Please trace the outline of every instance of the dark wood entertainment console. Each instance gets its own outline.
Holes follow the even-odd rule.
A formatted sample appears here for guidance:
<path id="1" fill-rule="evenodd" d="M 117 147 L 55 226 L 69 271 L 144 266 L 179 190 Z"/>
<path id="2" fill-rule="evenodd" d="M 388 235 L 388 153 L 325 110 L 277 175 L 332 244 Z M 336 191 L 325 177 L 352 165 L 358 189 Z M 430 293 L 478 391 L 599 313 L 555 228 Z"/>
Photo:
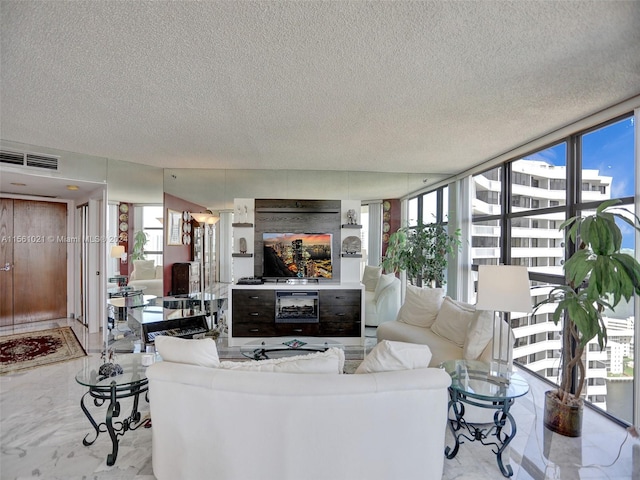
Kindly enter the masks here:
<path id="1" fill-rule="evenodd" d="M 263 285 L 234 285 L 230 287 L 230 305 L 229 346 L 241 345 L 257 338 L 309 336 L 332 338 L 346 345 L 362 345 L 364 341 L 363 312 L 363 287 L 358 284 L 341 285 L 337 284 L 313 284 L 297 285 L 265 284 Z M 298 291 L 318 291 L 318 316 L 317 321 L 306 320 L 298 322 L 276 321 L 276 292 L 295 292 Z"/>

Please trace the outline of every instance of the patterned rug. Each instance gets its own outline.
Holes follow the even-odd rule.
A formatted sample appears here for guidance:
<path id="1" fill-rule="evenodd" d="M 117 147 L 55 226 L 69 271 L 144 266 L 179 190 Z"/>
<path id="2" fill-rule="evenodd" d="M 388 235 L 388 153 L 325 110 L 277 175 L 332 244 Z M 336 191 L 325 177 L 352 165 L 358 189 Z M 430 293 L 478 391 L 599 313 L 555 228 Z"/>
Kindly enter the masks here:
<path id="1" fill-rule="evenodd" d="M 40 331 L 9 335 L 0 337 L 0 374 L 12 373 L 45 365 L 57 363 L 86 356 L 86 353 L 70 327 L 62 327 Z"/>

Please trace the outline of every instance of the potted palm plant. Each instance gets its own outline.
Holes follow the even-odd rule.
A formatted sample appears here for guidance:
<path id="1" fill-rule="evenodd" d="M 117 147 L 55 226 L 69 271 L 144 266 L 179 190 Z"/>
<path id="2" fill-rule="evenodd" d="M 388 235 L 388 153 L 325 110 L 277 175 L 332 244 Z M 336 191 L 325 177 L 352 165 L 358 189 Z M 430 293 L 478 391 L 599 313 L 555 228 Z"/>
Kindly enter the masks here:
<path id="1" fill-rule="evenodd" d="M 429 286 L 439 286 L 445 284 L 445 271 L 449 255 L 457 252 L 460 246 L 460 230 L 456 231 L 453 235 L 449 235 L 445 225 L 433 223 L 414 227 L 403 227 L 390 235 L 387 250 L 382 262 L 382 267 L 388 272 L 406 271 L 408 278 L 416 285 L 422 284 Z"/>
<path id="2" fill-rule="evenodd" d="M 592 215 L 570 218 L 560 226 L 561 230 L 567 228 L 566 235 L 578 247 L 574 254 L 565 262 L 564 267 L 566 284 L 553 288 L 546 299 L 536 305 L 533 314 L 544 304 L 557 304 L 552 316 L 555 325 L 564 318 L 562 329 L 562 345 L 560 369 L 560 383 L 557 389 L 546 392 L 544 418 L 545 426 L 555 432 L 568 436 L 576 437 L 581 435 L 583 401 L 582 396 L 586 378 L 584 360 L 585 347 L 595 337 L 601 350 L 605 348 L 607 340 L 607 328 L 602 316 L 606 309 L 613 311 L 623 298 L 628 302 L 635 293 L 640 295 L 640 264 L 631 254 L 621 252 L 622 234 L 615 219 L 627 222 L 635 231 L 640 231 L 640 219 L 629 211 L 611 207 L 621 202 L 617 200 L 608 200 L 599 205 Z"/>

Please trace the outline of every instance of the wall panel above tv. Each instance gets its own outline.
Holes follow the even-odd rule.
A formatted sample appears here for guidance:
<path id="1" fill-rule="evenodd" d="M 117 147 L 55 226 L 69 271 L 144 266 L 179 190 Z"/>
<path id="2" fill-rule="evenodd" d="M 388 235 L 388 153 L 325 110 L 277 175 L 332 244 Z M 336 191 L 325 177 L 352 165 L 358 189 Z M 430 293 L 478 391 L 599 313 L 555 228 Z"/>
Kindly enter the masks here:
<path id="1" fill-rule="evenodd" d="M 330 282 L 340 282 L 340 265 L 341 221 L 341 200 L 259 199 L 255 199 L 255 210 L 254 261 L 254 275 L 260 277 L 264 276 L 263 266 L 264 262 L 264 251 L 263 234 L 284 232 L 297 233 L 323 233 L 332 235 L 332 262 L 333 273 Z"/>

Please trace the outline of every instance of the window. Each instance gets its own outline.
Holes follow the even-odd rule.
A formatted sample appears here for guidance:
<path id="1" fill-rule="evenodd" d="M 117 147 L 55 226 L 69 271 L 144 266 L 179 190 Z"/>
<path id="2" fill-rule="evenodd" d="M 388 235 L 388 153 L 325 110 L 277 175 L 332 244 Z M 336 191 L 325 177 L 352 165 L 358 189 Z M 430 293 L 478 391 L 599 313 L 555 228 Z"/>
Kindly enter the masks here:
<path id="1" fill-rule="evenodd" d="M 147 236 L 147 242 L 144 248 L 144 253 L 147 260 L 154 260 L 156 265 L 163 265 L 163 206 L 149 205 L 141 206 L 142 216 L 142 229 Z"/>
<path id="2" fill-rule="evenodd" d="M 422 224 L 438 223 L 438 198 L 437 200 L 438 192 L 434 191 L 427 194 L 423 195 L 421 199 L 422 209 Z"/>
<path id="3" fill-rule="evenodd" d="M 593 208 L 605 198 L 621 198 L 623 207 L 634 213 L 634 194 L 638 187 L 634 183 L 638 161 L 634 155 L 635 133 L 634 116 L 628 115 L 594 129 L 569 136 L 562 142 L 508 162 L 472 177 L 472 193 L 471 260 L 473 265 L 502 263 L 527 266 L 532 282 L 532 303 L 536 304 L 545 298 L 554 284 L 564 284 L 563 264 L 573 246 L 564 242 L 564 232 L 557 230 L 567 217 Z M 597 407 L 629 423 L 633 422 L 634 381 L 607 382 L 605 377 L 615 370 L 632 379 L 635 354 L 633 340 L 635 335 L 634 301 L 616 308 L 616 313 L 605 312 L 604 319 L 608 326 L 609 345 L 605 352 L 590 349 L 587 367 L 591 386 L 598 389 L 587 397 L 597 400 Z M 516 361 L 552 381 L 557 382 L 561 342 L 560 328 L 552 320 L 553 305 L 547 305 L 530 320 L 531 325 L 537 325 L 535 333 L 522 338 L 525 331 L 517 331 L 528 324 L 523 321 L 512 322 L 517 339 L 513 355 Z M 623 226 L 623 247 L 634 256 L 636 240 L 634 230 Z M 504 192 L 502 186 L 510 179 L 510 191 Z"/>
<path id="4" fill-rule="evenodd" d="M 427 225 L 436 224 L 446 226 L 448 219 L 448 210 L 449 206 L 448 201 L 449 190 L 446 185 L 433 191 L 425 193 L 409 199 L 407 203 L 408 205 L 408 227 L 416 227 L 420 225 Z M 409 281 L 416 280 L 421 287 L 422 279 L 410 279 Z M 443 281 L 446 283 L 446 270 Z"/>
<path id="5" fill-rule="evenodd" d="M 412 226 L 417 225 L 419 217 L 418 207 L 419 203 L 418 201 L 418 197 L 414 197 L 408 201 L 408 225 Z"/>

